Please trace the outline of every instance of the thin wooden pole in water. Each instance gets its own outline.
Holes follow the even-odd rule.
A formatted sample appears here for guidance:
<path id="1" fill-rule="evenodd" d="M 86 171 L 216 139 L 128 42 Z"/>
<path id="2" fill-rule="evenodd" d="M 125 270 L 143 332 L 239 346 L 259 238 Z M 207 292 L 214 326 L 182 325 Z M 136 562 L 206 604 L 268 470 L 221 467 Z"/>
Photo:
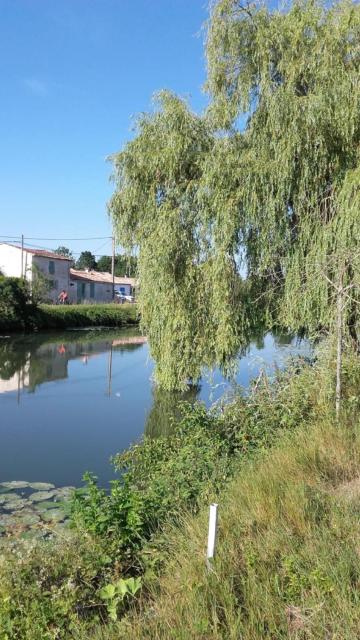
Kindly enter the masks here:
<path id="1" fill-rule="evenodd" d="M 111 397 L 112 374 L 112 357 L 113 351 L 112 342 L 111 344 L 109 353 L 108 366 L 108 397 Z"/>
<path id="2" fill-rule="evenodd" d="M 20 404 L 20 382 L 22 370 L 20 368 L 18 371 L 18 379 L 17 396 L 17 404 Z"/>

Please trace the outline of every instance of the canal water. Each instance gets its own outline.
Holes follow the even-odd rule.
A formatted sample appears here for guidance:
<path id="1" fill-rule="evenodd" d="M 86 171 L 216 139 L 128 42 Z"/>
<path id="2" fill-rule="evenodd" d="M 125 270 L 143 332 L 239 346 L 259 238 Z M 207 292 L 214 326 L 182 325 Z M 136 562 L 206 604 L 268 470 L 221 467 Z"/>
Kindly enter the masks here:
<path id="1" fill-rule="evenodd" d="M 230 384 L 223 379 L 219 371 L 204 376 L 198 389 L 184 395 L 160 392 L 152 382 L 153 363 L 150 358 L 147 342 L 136 329 L 118 331 L 106 330 L 80 331 L 0 338 L 0 482 L 18 481 L 51 483 L 57 486 L 80 486 L 83 473 L 87 470 L 94 472 L 104 487 L 115 475 L 109 458 L 141 438 L 144 433 L 154 436 L 169 432 L 171 416 L 176 416 L 179 399 L 193 400 L 198 399 L 210 405 L 229 392 Z M 245 355 L 239 358 L 239 367 L 236 382 L 245 389 L 264 367 L 271 373 L 276 366 L 283 367 L 290 356 L 309 354 L 308 345 L 288 336 L 267 334 L 264 338 L 250 344 Z"/>

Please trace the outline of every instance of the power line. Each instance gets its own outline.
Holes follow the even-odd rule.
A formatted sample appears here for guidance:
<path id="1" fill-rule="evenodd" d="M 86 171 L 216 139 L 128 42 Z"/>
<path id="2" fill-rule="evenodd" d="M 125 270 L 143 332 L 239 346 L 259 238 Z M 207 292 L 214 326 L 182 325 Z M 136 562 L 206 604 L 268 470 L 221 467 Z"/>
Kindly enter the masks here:
<path id="1" fill-rule="evenodd" d="M 43 251 L 51 252 L 52 253 L 56 253 L 56 249 L 39 245 L 31 245 L 27 243 L 24 243 L 25 250 L 27 247 Z M 71 251 L 71 255 L 74 256 L 78 256 L 83 255 L 81 254 L 85 252 L 77 252 Z M 103 257 L 104 253 L 95 253 L 91 252 L 94 257 Z M 98 251 L 101 247 L 99 247 L 94 251 Z"/>
<path id="2" fill-rule="evenodd" d="M 109 240 L 108 240 L 104 243 L 103 243 L 95 249 L 95 252 L 98 251 L 109 244 Z"/>
<path id="3" fill-rule="evenodd" d="M 26 236 L 26 239 L 30 240 L 51 241 L 76 241 L 97 240 L 109 240 L 113 237 L 111 236 L 99 237 L 77 238 L 40 238 L 30 237 Z"/>
<path id="4" fill-rule="evenodd" d="M 32 237 L 24 236 L 26 240 L 30 240 L 51 241 L 76 241 L 99 240 L 111 240 L 112 236 L 97 237 L 77 238 L 48 238 Z M 0 235 L 0 238 L 17 239 L 21 240 L 21 236 L 17 235 L 10 236 L 4 235 Z"/>

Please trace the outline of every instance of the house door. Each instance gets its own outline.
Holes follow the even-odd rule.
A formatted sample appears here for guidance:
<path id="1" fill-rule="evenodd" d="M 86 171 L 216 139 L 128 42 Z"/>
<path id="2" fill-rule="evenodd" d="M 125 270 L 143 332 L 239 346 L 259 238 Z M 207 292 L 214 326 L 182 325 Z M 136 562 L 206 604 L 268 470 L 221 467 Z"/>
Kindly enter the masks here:
<path id="1" fill-rule="evenodd" d="M 77 281 L 77 301 L 78 303 L 82 302 L 85 296 L 85 283 L 80 281 Z"/>

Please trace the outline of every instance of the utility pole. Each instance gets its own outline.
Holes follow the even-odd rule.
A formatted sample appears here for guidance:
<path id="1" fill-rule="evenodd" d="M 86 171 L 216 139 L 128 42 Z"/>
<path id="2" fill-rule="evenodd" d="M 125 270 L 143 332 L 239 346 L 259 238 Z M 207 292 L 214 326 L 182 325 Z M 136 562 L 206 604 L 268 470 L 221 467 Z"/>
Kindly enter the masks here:
<path id="1" fill-rule="evenodd" d="M 23 261 L 24 247 L 24 236 L 22 233 L 21 240 L 21 279 L 24 275 L 24 270 L 23 266 L 24 260 Z"/>
<path id="2" fill-rule="evenodd" d="M 115 295 L 115 238 L 113 234 L 112 239 L 112 286 L 112 298 L 114 301 Z"/>

